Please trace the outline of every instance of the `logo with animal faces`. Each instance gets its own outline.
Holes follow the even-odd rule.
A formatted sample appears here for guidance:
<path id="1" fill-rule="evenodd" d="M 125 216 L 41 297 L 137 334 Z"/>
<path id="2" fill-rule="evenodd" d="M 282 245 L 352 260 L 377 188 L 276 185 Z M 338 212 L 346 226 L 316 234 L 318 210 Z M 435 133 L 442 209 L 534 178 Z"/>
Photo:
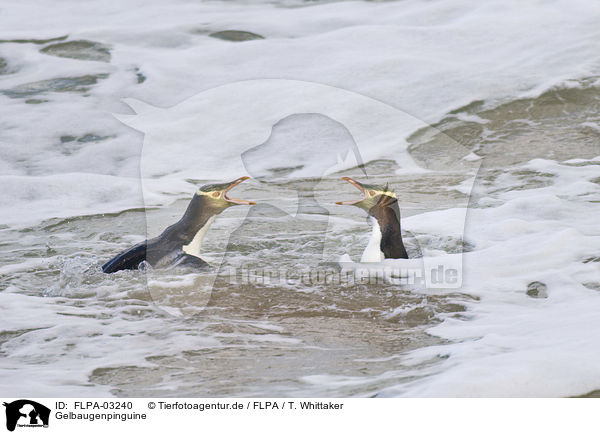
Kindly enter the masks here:
<path id="1" fill-rule="evenodd" d="M 7 403 L 2 403 L 5 407 L 6 421 L 6 426 L 7 430 L 12 432 L 17 428 L 28 428 L 43 427 L 47 428 L 49 426 L 49 422 L 51 410 L 47 407 L 37 402 L 30 400 L 22 399 Z"/>
<path id="2" fill-rule="evenodd" d="M 331 190 L 348 188 L 348 184 L 340 179 L 343 175 L 367 185 L 379 186 L 357 193 L 382 192 L 384 197 L 397 197 L 403 218 L 407 215 L 403 193 L 391 191 L 412 177 L 431 172 L 411 156 L 407 138 L 416 131 L 431 131 L 433 127 L 403 111 L 365 95 L 331 86 L 296 80 L 267 79 L 236 82 L 203 91 L 172 107 L 160 108 L 132 99 L 123 100 L 135 114 L 115 114 L 116 119 L 145 134 L 140 164 L 142 190 L 146 207 L 161 210 L 145 213 L 148 238 L 155 237 L 182 217 L 195 191 L 204 184 L 222 183 L 241 176 L 254 178 L 242 184 L 242 197 L 257 202 L 254 206 L 233 206 L 215 218 L 184 245 L 184 252 L 193 252 L 214 267 L 192 275 L 172 269 L 163 272 L 153 268 L 146 274 L 147 286 L 154 302 L 174 315 L 192 315 L 207 305 L 220 302 L 214 288 L 228 279 L 231 287 L 244 280 L 245 267 L 255 268 L 262 276 L 273 271 L 288 284 L 291 275 L 297 275 L 299 266 L 291 270 L 290 263 L 303 263 L 308 273 L 323 264 L 332 264 L 355 275 L 371 271 L 376 265 L 371 261 L 361 261 L 360 254 L 348 255 L 353 237 L 343 234 L 345 252 L 341 247 L 337 216 L 346 213 L 363 220 L 369 216 L 352 207 L 335 207 L 341 196 L 331 197 Z M 411 233 L 402 226 L 409 258 L 402 265 L 415 272 L 407 277 L 390 274 L 390 278 L 404 278 L 425 288 L 460 288 L 462 284 L 462 240 L 471 190 L 480 162 L 468 163 L 460 182 L 461 194 L 448 193 L 443 205 L 454 209 L 440 224 L 440 233 Z M 385 177 L 376 169 L 383 154 L 390 160 Z M 445 142 L 458 149 L 464 147 L 445 135 Z M 448 239 L 454 250 L 439 248 Z M 303 256 L 286 260 L 303 248 Z M 269 248 L 278 255 L 260 254 Z M 305 239 L 297 233 L 311 234 L 312 239 Z M 365 255 L 361 258 L 372 258 L 381 254 Z M 169 246 L 176 235 L 169 234 Z"/>

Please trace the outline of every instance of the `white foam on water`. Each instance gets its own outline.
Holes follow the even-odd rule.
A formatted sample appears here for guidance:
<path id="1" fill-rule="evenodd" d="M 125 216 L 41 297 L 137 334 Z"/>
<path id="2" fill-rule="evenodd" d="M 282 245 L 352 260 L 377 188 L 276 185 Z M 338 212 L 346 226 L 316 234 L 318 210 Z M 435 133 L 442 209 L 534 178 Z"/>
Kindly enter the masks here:
<path id="1" fill-rule="evenodd" d="M 407 357 L 407 364 L 415 364 L 436 357 L 449 357 L 440 365 L 438 373 L 417 381 L 386 390 L 382 395 L 426 396 L 551 397 L 581 395 L 600 388 L 600 369 L 595 362 L 600 355 L 597 329 L 600 325 L 600 292 L 584 284 L 598 284 L 600 273 L 600 264 L 586 259 L 597 257 L 600 245 L 600 235 L 595 214 L 600 193 L 597 185 L 589 181 L 597 177 L 597 165 L 574 167 L 547 160 L 534 160 L 522 167 L 554 175 L 552 186 L 520 191 L 510 191 L 499 195 L 504 205 L 492 208 L 471 209 L 466 227 L 466 236 L 476 244 L 476 250 L 464 254 L 464 281 L 461 291 L 478 298 L 477 302 L 469 302 L 469 321 L 450 319 L 428 331 L 451 342 L 447 345 L 416 350 Z M 548 299 L 526 296 L 527 285 L 535 280 L 545 283 L 548 289 Z"/>
<path id="2" fill-rule="evenodd" d="M 16 72 L 1 76 L 0 87 L 5 90 L 42 80 L 110 74 L 90 87 L 87 99 L 76 93 L 44 92 L 28 97 L 50 101 L 35 106 L 0 94 L 3 110 L 0 120 L 3 173 L 24 176 L 72 173 L 78 188 L 71 196 L 81 200 L 100 195 L 114 198 L 113 208 L 124 209 L 138 205 L 139 196 L 124 192 L 120 194 L 77 173 L 90 172 L 119 178 L 139 176 L 140 136 L 111 118 L 110 113 L 131 113 L 118 99 L 131 96 L 166 109 L 203 92 L 197 103 L 179 106 L 178 123 L 168 117 L 159 125 L 164 132 L 147 143 L 142 168 L 143 179 L 194 174 L 194 179 L 232 179 L 244 173 L 239 155 L 267 138 L 270 126 L 287 114 L 276 106 L 294 100 L 288 114 L 307 110 L 333 114 L 343 109 L 348 114 L 338 121 L 348 123 L 365 161 L 386 157 L 403 160 L 406 171 L 417 169 L 402 155 L 406 137 L 425 122 L 434 122 L 451 110 L 475 100 L 495 100 L 540 92 L 555 84 L 598 72 L 600 6 L 586 1 L 561 1 L 531 5 L 520 2 L 491 1 L 480 4 L 471 1 L 378 3 L 343 2 L 288 8 L 270 4 L 253 4 L 181 2 L 171 8 L 156 0 L 144 1 L 140 7 L 117 3 L 64 1 L 51 6 L 35 0 L 6 2 L 0 20 L 0 39 L 41 39 L 69 35 L 67 41 L 90 40 L 107 45 L 111 51 L 110 63 L 57 57 L 39 52 L 42 45 L 22 43 L 0 43 L 0 54 Z M 19 212 L 18 217 L 43 219 L 60 215 L 42 202 L 62 195 L 58 192 L 39 198 L 10 197 L 14 206 L 26 200 L 37 214 Z M 266 39 L 234 43 L 207 36 L 212 32 L 226 29 L 253 31 Z M 374 102 L 358 104 L 343 99 L 354 94 L 353 100 L 372 99 L 397 110 L 397 119 L 380 119 L 377 127 L 370 115 Z M 59 144 L 63 134 L 80 138 L 87 133 L 109 138 L 94 142 Z M 245 80 L 288 79 L 284 87 L 241 84 Z M 274 154 L 271 163 L 273 167 L 281 167 L 281 155 Z M 62 211 L 78 215 L 80 208 L 67 206 Z M 204 164 L 199 166 L 194 150 L 204 154 Z M 148 78 L 138 85 L 137 71 Z M 24 31 L 21 23 L 27 22 L 30 30 Z M 195 147 L 189 145 L 197 131 Z M 162 203 L 173 199 L 163 194 Z"/>
<path id="3" fill-rule="evenodd" d="M 56 396 L 57 392 L 88 396 L 109 393 L 109 388 L 98 385 L 90 387 L 88 377 L 95 367 L 105 367 L 114 364 L 114 354 L 119 354 L 119 363 L 138 365 L 144 363 L 145 345 L 151 345 L 153 329 L 158 332 L 165 327 L 164 320 L 144 320 L 145 333 L 139 328 L 140 324 L 116 316 L 106 315 L 100 310 L 88 305 L 83 313 L 80 308 L 57 304 L 57 299 L 28 296 L 14 293 L 2 293 L 2 306 L 3 330 L 16 332 L 34 329 L 4 344 L 2 349 L 7 352 L 0 371 L 3 387 L 2 392 L 7 396 L 17 396 L 23 394 L 46 396 Z M 81 358 L 85 358 L 87 366 L 81 367 Z M 70 357 L 64 358 L 64 351 L 70 351 Z"/>

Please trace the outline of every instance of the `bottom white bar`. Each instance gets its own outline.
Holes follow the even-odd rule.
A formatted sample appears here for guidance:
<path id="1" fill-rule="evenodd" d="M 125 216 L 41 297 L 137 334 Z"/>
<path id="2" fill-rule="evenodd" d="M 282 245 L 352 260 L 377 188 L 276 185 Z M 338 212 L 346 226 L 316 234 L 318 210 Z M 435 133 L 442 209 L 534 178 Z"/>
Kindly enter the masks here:
<path id="1" fill-rule="evenodd" d="M 222 398 L 178 398 L 92 399 L 8 398 L 3 400 L 5 404 L 2 432 L 6 428 L 20 434 L 31 432 L 39 434 L 62 433 L 106 433 L 108 429 L 113 433 L 182 432 L 215 430 L 219 432 L 262 433 L 291 433 L 312 430 L 319 432 L 383 432 L 430 433 L 434 432 L 455 433 L 583 432 L 592 429 L 596 430 L 597 401 L 590 399 L 330 399 L 274 398 L 270 399 Z"/>

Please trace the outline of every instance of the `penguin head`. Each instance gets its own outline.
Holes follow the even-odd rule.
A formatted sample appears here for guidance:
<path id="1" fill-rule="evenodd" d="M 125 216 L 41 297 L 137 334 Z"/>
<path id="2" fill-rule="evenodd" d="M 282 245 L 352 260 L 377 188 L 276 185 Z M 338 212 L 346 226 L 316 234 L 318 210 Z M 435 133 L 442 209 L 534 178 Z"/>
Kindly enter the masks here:
<path id="1" fill-rule="evenodd" d="M 365 210 L 370 214 L 373 214 L 373 210 L 380 207 L 386 207 L 398 201 L 397 200 L 395 193 L 389 189 L 387 185 L 364 184 L 348 177 L 341 178 L 353 185 L 363 193 L 363 197 L 357 200 L 349 201 L 339 201 L 335 204 L 342 205 L 353 205 Z"/>
<path id="2" fill-rule="evenodd" d="M 230 182 L 217 184 L 208 184 L 199 188 L 195 195 L 201 196 L 205 199 L 204 203 L 210 206 L 210 207 L 221 211 L 231 206 L 238 205 L 254 205 L 255 202 L 247 200 L 228 197 L 228 192 L 241 183 L 249 178 L 247 175 Z"/>

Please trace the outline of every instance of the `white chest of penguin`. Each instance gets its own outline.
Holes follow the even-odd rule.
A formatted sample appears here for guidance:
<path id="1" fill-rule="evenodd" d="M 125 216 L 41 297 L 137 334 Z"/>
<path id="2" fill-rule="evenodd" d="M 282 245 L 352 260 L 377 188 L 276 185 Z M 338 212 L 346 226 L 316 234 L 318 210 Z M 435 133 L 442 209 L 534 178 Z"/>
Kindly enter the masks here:
<path id="1" fill-rule="evenodd" d="M 361 262 L 381 262 L 385 258 L 384 254 L 381 250 L 381 241 L 382 235 L 380 227 L 377 220 L 373 217 L 369 216 L 369 220 L 372 226 L 372 231 L 371 236 L 367 245 L 363 253 L 361 258 Z"/>
<path id="2" fill-rule="evenodd" d="M 205 225 L 197 232 L 193 239 L 189 244 L 182 246 L 182 249 L 186 254 L 198 257 L 200 257 L 200 251 L 202 242 L 210 227 L 215 220 L 216 219 L 216 215 L 209 218 Z"/>

